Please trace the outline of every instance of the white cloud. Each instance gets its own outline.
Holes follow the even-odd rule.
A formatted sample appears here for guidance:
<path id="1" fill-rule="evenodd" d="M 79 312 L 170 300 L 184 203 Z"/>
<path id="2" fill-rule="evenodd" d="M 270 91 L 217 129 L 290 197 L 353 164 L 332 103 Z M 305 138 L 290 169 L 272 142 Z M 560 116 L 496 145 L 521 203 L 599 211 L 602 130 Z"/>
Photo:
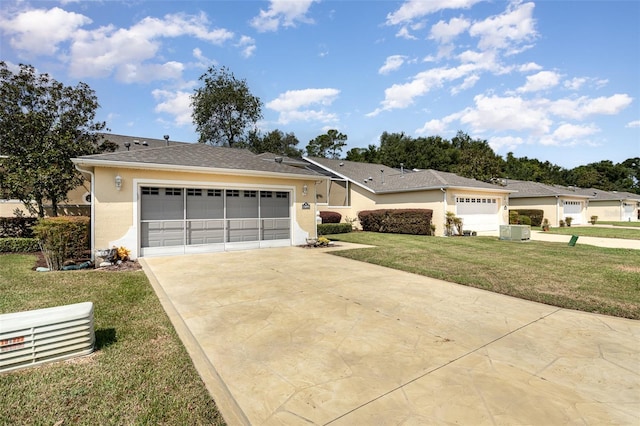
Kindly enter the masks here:
<path id="1" fill-rule="evenodd" d="M 39 9 L 24 11 L 10 18 L 0 17 L 0 29 L 9 36 L 9 43 L 16 49 L 31 55 L 54 55 L 58 50 L 59 44 L 72 38 L 73 34 L 81 27 L 91 23 L 91 19 L 83 15 L 72 12 L 68 12 L 57 7 L 48 10 Z"/>
<path id="2" fill-rule="evenodd" d="M 491 148 L 496 152 L 501 150 L 512 151 L 516 149 L 516 147 L 525 143 L 521 137 L 507 136 L 503 137 L 492 137 L 488 142 Z"/>
<path id="3" fill-rule="evenodd" d="M 587 82 L 587 78 L 577 78 L 577 77 L 569 80 L 565 80 L 563 84 L 565 88 L 569 89 L 570 90 L 578 90 Z"/>
<path id="4" fill-rule="evenodd" d="M 542 66 L 539 65 L 533 62 L 529 62 L 529 63 L 518 66 L 518 71 L 525 73 L 528 72 L 534 71 L 538 71 L 542 69 Z"/>
<path id="5" fill-rule="evenodd" d="M 243 57 L 247 58 L 252 57 L 256 49 L 255 40 L 248 36 L 242 36 L 236 46 L 242 48 L 241 53 Z"/>
<path id="6" fill-rule="evenodd" d="M 449 43 L 460 34 L 467 30 L 470 26 L 470 22 L 463 18 L 453 18 L 448 22 L 440 21 L 432 26 L 429 37 L 427 38 L 435 40 L 441 43 Z"/>
<path id="7" fill-rule="evenodd" d="M 474 37 L 479 37 L 478 47 L 482 50 L 493 49 L 498 49 L 505 50 L 509 53 L 519 52 L 523 49 L 529 47 L 525 43 L 532 41 L 537 36 L 533 15 L 534 3 L 511 3 L 504 13 L 473 24 L 469 30 L 470 35 Z"/>
<path id="8" fill-rule="evenodd" d="M 568 123 L 564 123 L 557 128 L 552 134 L 553 138 L 565 141 L 592 135 L 600 130 L 594 125 L 577 125 Z"/>
<path id="9" fill-rule="evenodd" d="M 550 112 L 562 118 L 580 120 L 591 115 L 615 115 L 631 104 L 633 99 L 628 94 L 616 94 L 608 97 L 590 98 L 585 96 L 573 99 L 562 99 L 555 101 L 550 101 L 548 105 Z"/>
<path id="10" fill-rule="evenodd" d="M 145 61 L 152 60 L 157 56 L 160 49 L 162 38 L 186 36 L 191 36 L 215 44 L 221 44 L 234 37 L 233 33 L 223 29 L 209 30 L 207 18 L 204 14 L 194 15 L 174 14 L 167 15 L 162 19 L 147 17 L 128 29 L 123 28 L 117 29 L 112 26 L 101 27 L 91 31 L 81 30 L 77 32 L 71 45 L 70 66 L 70 71 L 73 76 L 80 77 L 104 77 L 112 74 L 116 69 L 116 76 L 123 82 L 140 81 L 140 79 L 131 80 L 126 78 L 131 68 L 159 67 L 158 64 L 146 64 Z M 156 75 L 150 74 L 146 75 L 152 79 L 176 78 L 176 73 L 170 73 L 162 72 Z M 177 71 L 176 65 L 169 67 L 165 64 L 159 68 L 166 71 Z"/>
<path id="11" fill-rule="evenodd" d="M 408 27 L 404 26 L 400 28 L 396 34 L 396 37 L 401 38 L 403 38 L 409 40 L 417 40 L 418 38 L 410 33 Z"/>
<path id="12" fill-rule="evenodd" d="M 407 57 L 403 55 L 393 55 L 386 58 L 385 64 L 378 70 L 378 73 L 385 75 L 397 70 L 404 64 Z"/>
<path id="13" fill-rule="evenodd" d="M 527 76 L 525 85 L 515 90 L 520 93 L 535 92 L 544 90 L 549 89 L 558 85 L 561 77 L 561 75 L 557 73 L 550 71 L 542 71 L 538 73 L 530 76 Z"/>
<path id="14" fill-rule="evenodd" d="M 175 80 L 180 78 L 184 70 L 184 64 L 177 62 L 172 61 L 162 64 L 124 64 L 117 69 L 116 78 L 120 81 L 127 83 L 142 82 L 147 82 L 155 80 Z"/>
<path id="15" fill-rule="evenodd" d="M 259 32 L 277 31 L 281 25 L 285 27 L 294 27 L 297 22 L 306 23 L 313 23 L 313 20 L 307 16 L 307 12 L 313 3 L 320 0 L 270 0 L 270 6 L 268 10 L 260 10 L 259 16 L 254 17 L 249 24 Z"/>
<path id="16" fill-rule="evenodd" d="M 154 109 L 156 113 L 165 113 L 174 117 L 174 124 L 178 126 L 183 126 L 192 124 L 191 93 L 183 91 L 173 91 L 157 89 L 152 92 L 153 97 L 159 102 Z"/>
<path id="17" fill-rule="evenodd" d="M 416 129 L 415 133 L 418 135 L 440 135 L 444 134 L 447 130 L 447 125 L 448 123 L 446 119 L 440 120 L 436 119 L 432 119 L 424 124 L 422 128 Z"/>
<path id="18" fill-rule="evenodd" d="M 524 131 L 539 135 L 548 133 L 553 122 L 548 116 L 545 108 L 541 107 L 537 101 L 528 101 L 520 97 L 513 96 L 507 97 L 478 95 L 474 98 L 475 108 L 468 108 L 461 113 L 460 120 L 463 124 L 472 126 L 476 133 L 488 131 Z"/>
<path id="19" fill-rule="evenodd" d="M 388 13 L 386 21 L 387 25 L 397 25 L 407 23 L 444 9 L 465 9 L 469 8 L 481 0 L 408 0 L 402 4 L 400 8 L 392 13 Z"/>
<path id="20" fill-rule="evenodd" d="M 293 121 L 319 121 L 323 122 L 336 121 L 337 119 L 336 114 L 327 113 L 322 107 L 330 106 L 340 93 L 339 89 L 326 88 L 322 89 L 313 89 L 293 90 L 283 93 L 273 100 L 266 104 L 267 108 L 277 111 L 279 114 L 278 124 L 287 124 Z M 322 108 L 314 109 L 310 107 L 318 105 Z"/>
<path id="21" fill-rule="evenodd" d="M 477 75 L 472 75 L 465 78 L 462 84 L 455 86 L 451 88 L 450 92 L 453 96 L 464 90 L 468 90 L 468 89 L 473 87 L 480 79 L 481 78 Z"/>
<path id="22" fill-rule="evenodd" d="M 635 120 L 630 122 L 624 127 L 631 128 L 640 128 L 640 120 Z"/>

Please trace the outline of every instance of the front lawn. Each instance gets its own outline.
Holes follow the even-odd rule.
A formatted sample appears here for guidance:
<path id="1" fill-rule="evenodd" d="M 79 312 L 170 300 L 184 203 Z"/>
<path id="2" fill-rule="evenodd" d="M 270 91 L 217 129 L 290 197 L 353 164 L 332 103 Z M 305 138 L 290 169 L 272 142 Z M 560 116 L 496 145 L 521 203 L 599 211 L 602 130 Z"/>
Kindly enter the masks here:
<path id="1" fill-rule="evenodd" d="M 615 238 L 640 240 L 640 228 L 636 229 L 628 229 L 616 227 L 601 227 L 588 225 L 590 226 L 559 227 L 553 227 L 547 232 L 555 234 L 572 235 L 607 238 Z"/>
<path id="2" fill-rule="evenodd" d="M 332 252 L 333 254 L 483 289 L 561 307 L 636 319 L 640 319 L 640 250 L 620 249 L 610 249 L 584 245 L 570 247 L 566 244 L 535 241 L 523 242 L 502 241 L 494 237 L 431 237 L 363 232 L 327 236 L 333 240 L 373 245 L 377 247 Z"/>
<path id="3" fill-rule="evenodd" d="M 606 221 L 597 221 L 596 226 L 599 225 L 608 225 L 624 227 L 640 227 L 640 221 L 616 221 L 612 222 Z"/>
<path id="4" fill-rule="evenodd" d="M 56 425 L 83 424 L 87 425 L 158 424 L 223 425 L 223 420 L 143 272 L 72 271 L 39 273 L 31 270 L 36 259 L 33 255 L 13 255 L 0 255 L 0 314 L 89 301 L 93 302 L 96 340 L 96 351 L 88 356 L 0 374 L 0 394 L 2 398 L 0 409 L 0 425 Z"/>

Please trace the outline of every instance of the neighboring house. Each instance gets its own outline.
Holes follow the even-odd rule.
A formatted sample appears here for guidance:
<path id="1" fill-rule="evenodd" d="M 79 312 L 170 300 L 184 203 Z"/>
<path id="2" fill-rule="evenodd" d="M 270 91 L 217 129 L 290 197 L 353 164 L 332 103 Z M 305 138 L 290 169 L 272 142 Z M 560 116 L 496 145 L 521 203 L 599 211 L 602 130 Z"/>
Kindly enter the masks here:
<path id="1" fill-rule="evenodd" d="M 636 221 L 640 220 L 640 195 L 626 192 L 611 191 L 611 192 L 604 191 L 597 189 L 591 188 L 589 189 L 581 189 L 580 192 L 593 197 L 588 200 L 587 213 L 587 217 L 588 221 L 592 216 L 598 216 L 598 221 Z"/>
<path id="2" fill-rule="evenodd" d="M 105 139 L 118 145 L 117 152 L 130 151 L 185 144 L 183 142 L 176 142 L 165 139 L 156 139 L 103 133 Z M 89 216 L 91 203 L 90 186 L 89 181 L 85 183 L 67 194 L 68 200 L 58 205 L 58 215 L 82 215 Z M 7 198 L 0 190 L 0 217 L 14 217 L 17 210 L 25 215 L 30 216 L 24 205 L 20 200 Z M 48 215 L 51 209 L 51 205 L 45 205 L 45 211 Z"/>
<path id="3" fill-rule="evenodd" d="M 92 250 L 123 246 L 131 250 L 131 257 L 219 251 L 305 244 L 308 238 L 316 237 L 316 205 L 313 190 L 317 182 L 323 182 L 325 177 L 308 169 L 287 164 L 282 159 L 257 156 L 247 150 L 212 146 L 201 144 L 177 144 L 168 146 L 85 156 L 73 160 L 77 167 L 91 183 L 93 202 L 91 213 Z"/>
<path id="4" fill-rule="evenodd" d="M 509 202 L 509 208 L 513 210 L 522 209 L 536 209 L 544 211 L 544 218 L 548 219 L 551 226 L 559 226 L 561 220 L 566 221 L 566 217 L 571 217 L 573 224 L 578 225 L 588 223 L 587 207 L 593 196 L 585 194 L 582 190 L 572 187 L 566 187 L 558 185 L 549 185 L 537 182 L 522 181 L 509 179 L 504 181 L 504 187 L 511 190 L 516 191 L 510 195 Z"/>
<path id="5" fill-rule="evenodd" d="M 304 159 L 311 164 L 311 168 L 326 175 L 330 180 L 316 182 L 315 189 L 319 209 L 325 211 L 335 211 L 341 213 L 344 220 L 356 219 L 359 211 L 390 208 L 396 209 L 415 208 L 432 209 L 433 213 L 432 223 L 436 225 L 436 235 L 445 235 L 445 220 L 446 212 L 451 212 L 463 220 L 463 230 L 475 231 L 480 235 L 499 235 L 499 225 L 508 223 L 507 205 L 510 189 L 462 177 L 452 173 L 429 170 L 416 171 L 392 168 L 382 165 L 312 157 Z"/>

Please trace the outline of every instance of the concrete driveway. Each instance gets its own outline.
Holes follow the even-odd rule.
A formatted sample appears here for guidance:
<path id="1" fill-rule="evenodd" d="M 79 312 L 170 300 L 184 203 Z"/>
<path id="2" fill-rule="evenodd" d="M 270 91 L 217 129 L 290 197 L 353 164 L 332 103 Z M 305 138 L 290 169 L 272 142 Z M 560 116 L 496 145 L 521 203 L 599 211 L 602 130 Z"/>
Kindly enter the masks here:
<path id="1" fill-rule="evenodd" d="M 640 424 L 640 322 L 561 309 L 333 256 L 324 249 L 287 248 L 141 259 L 144 269 L 228 424 L 276 425 L 319 424 L 346 425 L 501 424 Z"/>

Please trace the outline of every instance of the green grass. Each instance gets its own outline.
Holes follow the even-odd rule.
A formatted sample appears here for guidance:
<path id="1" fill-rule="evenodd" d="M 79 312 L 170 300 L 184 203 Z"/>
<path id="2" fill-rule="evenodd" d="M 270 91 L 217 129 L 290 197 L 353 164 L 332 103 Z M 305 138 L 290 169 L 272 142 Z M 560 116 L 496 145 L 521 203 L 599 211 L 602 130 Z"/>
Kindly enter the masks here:
<path id="1" fill-rule="evenodd" d="M 629 229 L 613 227 L 601 227 L 588 225 L 590 226 L 557 227 L 550 228 L 547 232 L 555 234 L 572 235 L 606 238 L 615 238 L 640 240 L 640 229 Z"/>
<path id="2" fill-rule="evenodd" d="M 640 221 L 617 221 L 613 222 L 605 221 L 598 221 L 597 220 L 596 225 L 609 225 L 625 227 L 640 227 Z"/>
<path id="3" fill-rule="evenodd" d="M 362 232 L 327 236 L 333 240 L 373 245 L 377 247 L 332 252 L 336 255 L 444 280 L 560 307 L 629 318 L 640 319 L 640 250 L 620 249 L 610 249 L 584 245 L 569 247 L 564 243 L 550 243 L 537 241 L 523 242 L 501 241 L 493 237 L 456 237 L 448 238 Z"/>
<path id="4" fill-rule="evenodd" d="M 199 425 L 224 424 L 223 420 L 143 272 L 139 271 L 122 272 L 78 271 L 40 273 L 31 270 L 35 261 L 35 255 L 0 255 L 0 314 L 89 301 L 93 302 L 96 339 L 96 351 L 91 355 L 1 374 L 0 379 L 0 425 L 55 425 L 79 424 L 94 425 L 149 424 L 176 425 L 180 424 Z"/>

